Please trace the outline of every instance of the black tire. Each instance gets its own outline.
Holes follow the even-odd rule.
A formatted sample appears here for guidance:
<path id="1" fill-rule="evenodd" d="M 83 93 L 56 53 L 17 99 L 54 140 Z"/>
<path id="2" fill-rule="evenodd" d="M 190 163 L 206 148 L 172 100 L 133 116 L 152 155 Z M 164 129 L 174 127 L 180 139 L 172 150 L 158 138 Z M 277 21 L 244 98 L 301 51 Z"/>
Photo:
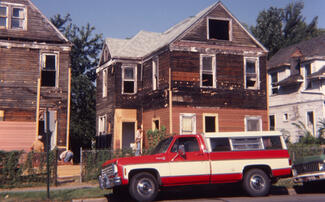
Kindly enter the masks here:
<path id="1" fill-rule="evenodd" d="M 152 174 L 145 172 L 141 172 L 132 177 L 130 183 L 129 188 L 129 192 L 132 198 L 133 198 L 138 201 L 143 202 L 148 202 L 153 201 L 156 197 L 158 193 L 158 184 L 156 179 Z"/>
<path id="2" fill-rule="evenodd" d="M 251 169 L 246 172 L 245 172 L 242 184 L 244 190 L 251 196 L 264 196 L 268 195 L 271 187 L 271 181 L 270 179 L 263 170 L 259 169 Z"/>
<path id="3" fill-rule="evenodd" d="M 113 187 L 113 194 L 117 196 L 122 196 L 128 193 L 128 190 L 126 186 L 116 186 L 118 187 Z"/>

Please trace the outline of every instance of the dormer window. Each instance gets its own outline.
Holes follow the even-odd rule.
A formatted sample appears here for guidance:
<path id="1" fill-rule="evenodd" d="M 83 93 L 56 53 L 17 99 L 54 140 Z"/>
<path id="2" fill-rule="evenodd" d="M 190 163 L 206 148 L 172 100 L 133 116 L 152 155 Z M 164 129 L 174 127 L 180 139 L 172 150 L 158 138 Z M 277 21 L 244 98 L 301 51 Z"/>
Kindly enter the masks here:
<path id="1" fill-rule="evenodd" d="M 231 20 L 229 19 L 210 18 L 209 18 L 207 20 L 207 25 L 208 29 L 207 33 L 208 35 L 208 39 L 222 40 L 231 41 Z"/>
<path id="2" fill-rule="evenodd" d="M 6 29 L 25 30 L 26 30 L 27 26 L 26 25 L 27 20 L 26 19 L 26 13 L 27 13 L 26 9 L 23 5 L 21 6 L 14 4 L 16 5 L 6 4 L 8 3 L 4 4 L 1 4 L 0 7 L 0 28 Z"/>

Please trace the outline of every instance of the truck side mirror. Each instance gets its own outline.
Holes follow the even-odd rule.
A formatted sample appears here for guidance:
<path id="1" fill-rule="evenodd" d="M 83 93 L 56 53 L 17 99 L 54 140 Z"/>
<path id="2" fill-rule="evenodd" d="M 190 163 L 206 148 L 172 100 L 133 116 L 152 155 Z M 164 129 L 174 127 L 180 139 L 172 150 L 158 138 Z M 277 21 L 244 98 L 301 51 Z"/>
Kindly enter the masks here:
<path id="1" fill-rule="evenodd" d="M 182 144 L 178 146 L 178 154 L 181 156 L 185 156 L 186 152 L 185 154 L 185 148 L 183 144 Z"/>

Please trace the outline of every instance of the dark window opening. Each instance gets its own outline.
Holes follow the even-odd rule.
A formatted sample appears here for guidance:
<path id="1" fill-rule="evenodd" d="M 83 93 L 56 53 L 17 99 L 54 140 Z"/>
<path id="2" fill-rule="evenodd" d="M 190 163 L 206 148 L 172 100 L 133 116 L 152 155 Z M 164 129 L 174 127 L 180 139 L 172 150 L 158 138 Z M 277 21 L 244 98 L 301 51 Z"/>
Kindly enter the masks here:
<path id="1" fill-rule="evenodd" d="M 153 122 L 154 126 L 154 130 L 159 130 L 160 127 L 159 120 L 154 120 Z"/>
<path id="2" fill-rule="evenodd" d="M 124 93 L 134 93 L 134 81 L 124 81 Z"/>
<path id="3" fill-rule="evenodd" d="M 202 74 L 202 86 L 207 86 L 212 87 L 213 85 L 213 75 L 211 74 Z"/>
<path id="4" fill-rule="evenodd" d="M 269 118 L 270 130 L 273 131 L 275 130 L 275 116 L 274 115 L 270 115 Z"/>
<path id="5" fill-rule="evenodd" d="M 206 116 L 205 119 L 205 132 L 216 132 L 216 117 L 212 116 Z"/>
<path id="6" fill-rule="evenodd" d="M 305 77 L 306 83 L 306 89 L 311 89 L 312 87 L 312 83 L 310 79 L 308 79 L 308 76 L 312 75 L 311 74 L 311 64 L 307 64 L 306 67 L 306 77 L 305 75 L 306 79 Z"/>
<path id="7" fill-rule="evenodd" d="M 223 151 L 230 151 L 231 149 L 229 142 L 229 139 L 227 138 L 211 138 L 210 140 L 211 146 L 211 148 L 212 152 Z"/>
<path id="8" fill-rule="evenodd" d="M 274 73 L 272 73 L 271 76 L 272 93 L 273 94 L 277 94 L 279 91 L 279 89 L 277 85 L 278 79 L 278 73 L 276 72 Z"/>
<path id="9" fill-rule="evenodd" d="M 209 39 L 227 40 L 229 40 L 229 21 L 223 20 L 221 20 L 209 19 Z"/>
<path id="10" fill-rule="evenodd" d="M 56 56 L 54 55 L 45 55 L 43 58 L 43 64 L 41 74 L 41 85 L 44 86 L 51 87 L 56 86 Z"/>
<path id="11" fill-rule="evenodd" d="M 255 87 L 256 83 L 256 82 L 253 78 L 247 77 L 246 84 L 247 88 L 254 87 Z"/>

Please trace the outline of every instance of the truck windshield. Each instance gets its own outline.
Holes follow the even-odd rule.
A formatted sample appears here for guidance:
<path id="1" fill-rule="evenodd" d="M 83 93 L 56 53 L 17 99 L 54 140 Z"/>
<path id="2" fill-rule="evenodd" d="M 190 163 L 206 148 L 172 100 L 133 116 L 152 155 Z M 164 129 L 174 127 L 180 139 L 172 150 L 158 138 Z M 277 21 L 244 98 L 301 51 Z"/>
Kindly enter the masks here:
<path id="1" fill-rule="evenodd" d="M 173 138 L 171 137 L 168 138 L 163 140 L 159 142 L 159 144 L 155 147 L 151 153 L 152 154 L 154 154 L 165 153 L 169 146 Z"/>

